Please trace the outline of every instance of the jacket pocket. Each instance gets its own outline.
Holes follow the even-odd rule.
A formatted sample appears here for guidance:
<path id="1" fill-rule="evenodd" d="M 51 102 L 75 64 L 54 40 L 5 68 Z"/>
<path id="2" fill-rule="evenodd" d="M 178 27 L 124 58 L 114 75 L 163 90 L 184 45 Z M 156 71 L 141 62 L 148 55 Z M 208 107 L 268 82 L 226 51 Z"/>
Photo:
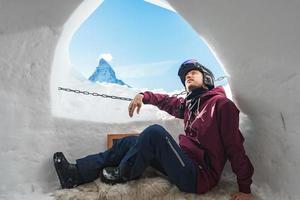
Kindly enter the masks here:
<path id="1" fill-rule="evenodd" d="M 198 143 L 187 136 L 185 135 L 179 135 L 179 144 L 180 146 L 188 155 L 199 167 L 205 169 L 205 170 L 209 170 L 210 168 L 210 159 L 207 152 L 205 150 L 200 143 L 199 145 Z"/>

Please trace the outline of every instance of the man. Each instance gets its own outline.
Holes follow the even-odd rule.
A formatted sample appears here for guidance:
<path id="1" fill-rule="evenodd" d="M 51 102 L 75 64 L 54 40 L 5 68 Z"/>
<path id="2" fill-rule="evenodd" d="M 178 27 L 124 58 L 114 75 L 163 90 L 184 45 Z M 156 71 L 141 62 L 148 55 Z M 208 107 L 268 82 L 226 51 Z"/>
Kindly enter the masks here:
<path id="1" fill-rule="evenodd" d="M 222 87 L 214 87 L 214 77 L 211 71 L 203 66 L 195 60 L 188 60 L 180 66 L 178 74 L 188 93 L 185 99 L 163 94 L 156 94 L 148 91 L 143 93 L 137 94 L 128 107 L 129 117 L 133 116 L 135 109 L 139 113 L 142 104 L 152 104 L 178 118 L 184 119 L 184 134 L 179 135 L 179 146 L 165 129 L 159 125 L 148 126 L 139 136 L 126 137 L 117 141 L 112 148 L 104 152 L 78 159 L 75 164 L 70 164 L 61 152 L 54 154 L 55 165 L 62 187 L 69 188 L 95 180 L 100 174 L 102 181 L 113 184 L 127 181 L 139 178 L 147 166 L 152 166 L 167 176 L 170 181 L 178 187 L 181 191 L 201 194 L 207 192 L 219 182 L 225 164 L 228 158 L 237 177 L 239 192 L 232 195 L 232 200 L 248 200 L 252 198 L 250 187 L 252 181 L 253 167 L 245 152 L 243 145 L 244 139 L 239 130 L 239 111 L 233 102 L 227 98 Z"/>

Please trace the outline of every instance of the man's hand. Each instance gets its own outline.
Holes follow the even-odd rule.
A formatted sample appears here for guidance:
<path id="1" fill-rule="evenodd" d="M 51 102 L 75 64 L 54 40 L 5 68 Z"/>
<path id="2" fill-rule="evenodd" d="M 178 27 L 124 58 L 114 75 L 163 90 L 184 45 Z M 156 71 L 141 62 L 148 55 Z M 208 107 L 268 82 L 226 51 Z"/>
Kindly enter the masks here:
<path id="1" fill-rule="evenodd" d="M 253 196 L 250 194 L 240 192 L 236 192 L 238 193 L 231 194 L 231 200 L 254 200 Z"/>
<path id="2" fill-rule="evenodd" d="M 134 98 L 130 103 L 128 109 L 130 118 L 131 117 L 132 117 L 135 110 L 137 107 L 137 114 L 139 114 L 139 112 L 143 102 L 142 101 L 143 97 L 144 99 L 144 95 L 140 94 L 137 94 Z"/>

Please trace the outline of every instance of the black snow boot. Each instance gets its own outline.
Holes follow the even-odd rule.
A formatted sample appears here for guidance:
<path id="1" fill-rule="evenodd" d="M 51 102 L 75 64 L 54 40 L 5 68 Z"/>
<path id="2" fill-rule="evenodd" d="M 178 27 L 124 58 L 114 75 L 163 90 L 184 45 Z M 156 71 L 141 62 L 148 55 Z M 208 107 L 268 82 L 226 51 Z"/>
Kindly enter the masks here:
<path id="1" fill-rule="evenodd" d="M 102 182 L 114 185 L 115 184 L 120 183 L 124 183 L 125 181 L 121 178 L 120 171 L 119 167 L 107 167 L 103 168 L 101 172 L 101 177 L 100 175 Z"/>
<path id="2" fill-rule="evenodd" d="M 53 156 L 54 165 L 61 185 L 63 189 L 66 188 L 72 188 L 77 186 L 83 183 L 82 179 L 77 168 L 75 164 L 70 164 L 66 159 L 62 152 L 56 152 Z"/>

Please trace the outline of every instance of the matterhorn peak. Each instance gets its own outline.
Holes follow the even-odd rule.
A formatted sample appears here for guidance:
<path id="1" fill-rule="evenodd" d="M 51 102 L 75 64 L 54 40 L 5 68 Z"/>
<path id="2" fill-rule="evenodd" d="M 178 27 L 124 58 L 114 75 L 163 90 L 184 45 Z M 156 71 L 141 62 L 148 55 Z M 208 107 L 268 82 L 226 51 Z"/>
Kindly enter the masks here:
<path id="1" fill-rule="evenodd" d="M 93 82 L 101 82 L 112 83 L 122 85 L 126 85 L 130 87 L 130 86 L 126 84 L 121 80 L 117 79 L 116 76 L 115 71 L 114 71 L 112 66 L 103 58 L 102 57 L 99 61 L 99 63 L 94 72 L 90 77 L 89 80 Z"/>

